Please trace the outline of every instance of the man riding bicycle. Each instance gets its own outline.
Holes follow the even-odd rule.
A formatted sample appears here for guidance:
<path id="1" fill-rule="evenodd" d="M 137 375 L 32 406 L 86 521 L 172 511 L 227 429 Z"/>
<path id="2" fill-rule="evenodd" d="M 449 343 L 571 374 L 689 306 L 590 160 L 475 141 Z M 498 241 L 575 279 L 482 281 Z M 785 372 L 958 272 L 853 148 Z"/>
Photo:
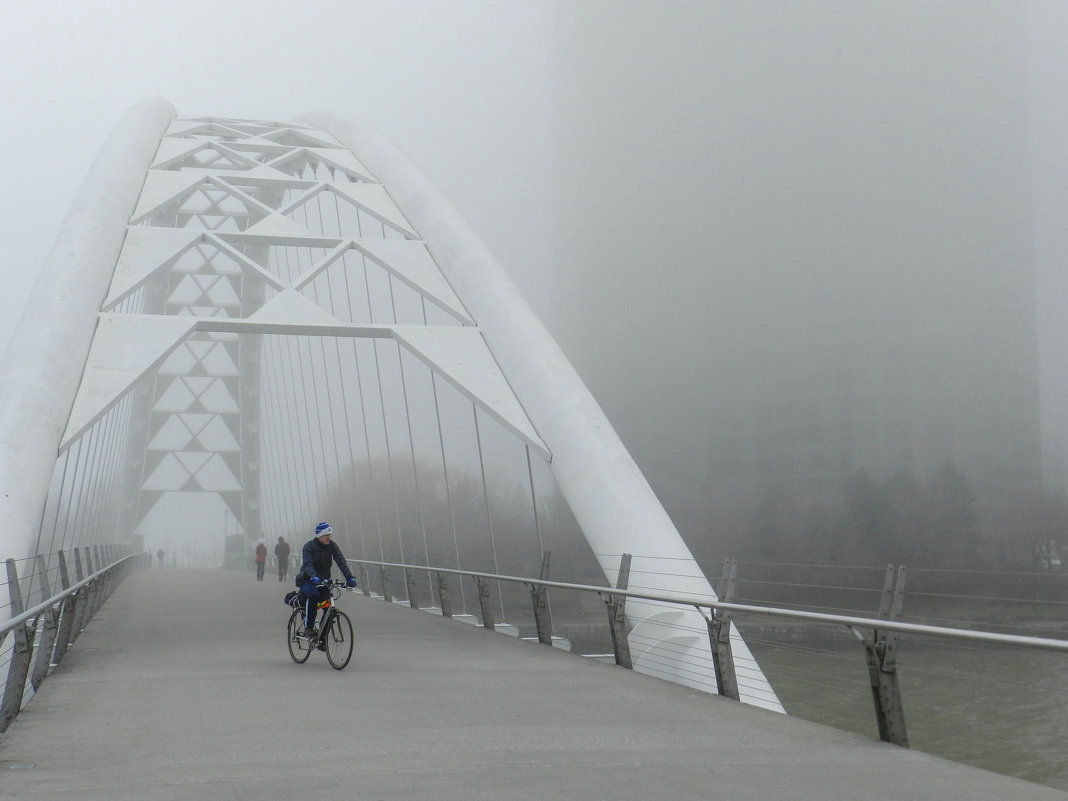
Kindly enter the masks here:
<path id="1" fill-rule="evenodd" d="M 318 609 L 318 604 L 331 596 L 328 586 L 332 567 L 331 561 L 336 562 L 351 589 L 356 587 L 356 582 L 338 545 L 332 541 L 332 529 L 327 522 L 321 522 L 316 526 L 314 538 L 305 543 L 302 549 L 302 559 L 301 568 L 295 578 L 297 586 L 306 598 L 304 619 L 305 623 L 305 634 L 310 640 L 314 635 L 313 631 Z"/>

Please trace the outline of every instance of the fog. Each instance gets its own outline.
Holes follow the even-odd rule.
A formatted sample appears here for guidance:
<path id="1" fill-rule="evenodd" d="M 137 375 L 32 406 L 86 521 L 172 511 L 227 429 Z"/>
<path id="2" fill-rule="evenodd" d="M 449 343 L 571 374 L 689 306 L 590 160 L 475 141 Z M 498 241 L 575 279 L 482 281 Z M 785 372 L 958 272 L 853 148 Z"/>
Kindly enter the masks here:
<path id="1" fill-rule="evenodd" d="M 1036 492 L 1042 484 L 1064 490 L 1063 267 L 1065 35 L 1068 13 L 1055 3 L 757 3 L 671 4 L 588 2 L 557 16 L 558 210 L 559 336 L 685 534 L 698 545 L 747 531 L 757 506 L 774 486 L 782 487 L 801 505 L 838 503 L 843 485 L 860 469 L 878 482 L 903 469 L 924 484 L 947 462 L 968 476 L 982 517 L 1004 493 Z"/>
<path id="2" fill-rule="evenodd" d="M 86 7 L 44 2 L 11 11 L 0 52 L 8 115 L 1 136 L 12 161 L 0 219 L 8 246 L 0 343 L 6 340 L 68 204 L 104 137 L 125 109 L 145 96 L 164 95 L 184 114 L 283 119 L 320 107 L 371 122 L 406 151 L 444 191 L 503 263 L 576 365 L 680 528 L 696 549 L 745 538 L 770 490 L 779 486 L 799 504 L 834 504 L 859 470 L 878 482 L 903 469 L 923 484 L 948 462 L 969 478 L 990 527 L 992 495 L 1066 489 L 1068 431 L 1063 306 L 1068 286 L 1061 264 L 1068 237 L 1060 218 L 1068 202 L 1066 8 L 1053 0 L 1022 2 L 608 2 L 319 2 L 300 8 L 277 2 L 217 4 L 196 1 L 177 19 L 166 3 L 117 1 Z"/>

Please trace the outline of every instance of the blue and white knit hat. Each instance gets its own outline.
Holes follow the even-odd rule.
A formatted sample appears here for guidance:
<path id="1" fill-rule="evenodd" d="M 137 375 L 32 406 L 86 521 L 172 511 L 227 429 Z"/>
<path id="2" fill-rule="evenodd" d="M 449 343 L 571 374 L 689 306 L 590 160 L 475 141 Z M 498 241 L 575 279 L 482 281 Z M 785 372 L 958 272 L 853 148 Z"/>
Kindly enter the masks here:
<path id="1" fill-rule="evenodd" d="M 318 537 L 323 536 L 328 534 L 332 534 L 332 528 L 326 521 L 318 523 L 315 529 L 315 536 Z"/>

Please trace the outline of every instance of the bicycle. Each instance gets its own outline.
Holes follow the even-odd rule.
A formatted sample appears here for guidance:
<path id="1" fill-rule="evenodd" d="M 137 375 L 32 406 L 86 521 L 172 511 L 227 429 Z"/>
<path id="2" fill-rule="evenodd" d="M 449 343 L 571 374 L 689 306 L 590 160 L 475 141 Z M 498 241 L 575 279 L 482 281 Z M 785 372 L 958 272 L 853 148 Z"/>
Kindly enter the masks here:
<path id="1" fill-rule="evenodd" d="M 330 591 L 330 597 L 319 603 L 318 608 L 323 611 L 312 639 L 305 636 L 304 614 L 302 608 L 295 608 L 288 621 L 287 634 L 289 653 L 294 661 L 301 664 L 308 660 L 313 650 L 321 650 L 325 652 L 329 663 L 334 669 L 340 670 L 346 667 L 350 660 L 354 649 L 354 637 L 353 628 L 348 616 L 336 607 L 334 601 L 339 599 L 343 590 L 351 590 L 344 581 L 332 580 L 326 582 Z"/>

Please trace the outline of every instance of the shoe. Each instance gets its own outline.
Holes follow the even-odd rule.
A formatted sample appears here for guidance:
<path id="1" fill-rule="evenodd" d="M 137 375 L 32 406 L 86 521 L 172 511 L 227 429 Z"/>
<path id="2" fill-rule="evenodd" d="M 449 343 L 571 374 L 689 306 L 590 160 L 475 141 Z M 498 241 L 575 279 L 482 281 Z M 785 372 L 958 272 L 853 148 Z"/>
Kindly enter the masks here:
<path id="1" fill-rule="evenodd" d="M 317 646 L 317 650 L 325 652 L 327 649 L 325 640 L 319 642 Z"/>
<path id="2" fill-rule="evenodd" d="M 316 640 L 316 633 L 314 629 L 310 627 L 305 627 L 304 632 L 304 637 L 310 640 Z"/>

